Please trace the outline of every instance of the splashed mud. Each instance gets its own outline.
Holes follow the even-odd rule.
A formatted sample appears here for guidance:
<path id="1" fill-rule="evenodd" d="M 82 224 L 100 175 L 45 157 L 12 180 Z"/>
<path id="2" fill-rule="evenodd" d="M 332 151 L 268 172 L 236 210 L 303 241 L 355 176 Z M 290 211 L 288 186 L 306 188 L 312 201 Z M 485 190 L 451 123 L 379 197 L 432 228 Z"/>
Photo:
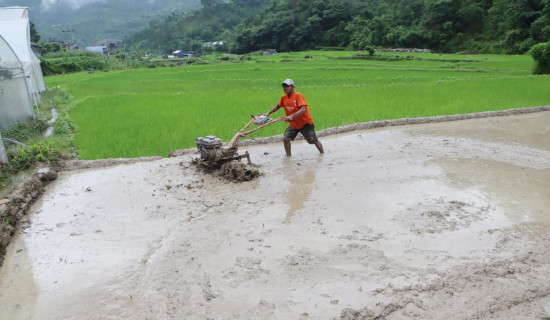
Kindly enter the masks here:
<path id="1" fill-rule="evenodd" d="M 321 136 L 326 154 L 320 155 L 315 148 L 302 141 L 293 142 L 293 157 L 286 158 L 282 143 L 240 146 L 248 151 L 263 176 L 240 184 L 195 170 L 189 151 L 172 158 L 141 161 L 89 163 L 83 169 L 75 162 L 47 187 L 41 199 L 31 207 L 26 228 L 21 228 L 10 243 L 0 275 L 0 319 L 83 319 L 443 319 L 550 319 L 550 111 L 527 114 L 380 128 Z"/>
<path id="2" fill-rule="evenodd" d="M 259 170 L 251 166 L 235 160 L 230 162 L 225 163 L 221 166 L 219 175 L 224 178 L 228 180 L 236 182 L 249 181 L 260 176 Z"/>

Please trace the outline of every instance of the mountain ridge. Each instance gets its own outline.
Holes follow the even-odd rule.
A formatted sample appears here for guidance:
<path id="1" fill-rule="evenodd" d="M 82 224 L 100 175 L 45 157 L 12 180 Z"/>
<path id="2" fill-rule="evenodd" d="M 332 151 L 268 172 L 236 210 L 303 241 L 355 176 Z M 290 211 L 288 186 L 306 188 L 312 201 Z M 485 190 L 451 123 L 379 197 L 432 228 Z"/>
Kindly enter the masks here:
<path id="1" fill-rule="evenodd" d="M 71 2 L 67 3 L 58 1 L 54 4 L 50 4 L 46 11 L 40 0 L 16 0 L 12 1 L 0 0 L 0 6 L 18 6 L 29 7 L 30 21 L 34 23 L 42 41 L 47 41 L 51 40 L 62 41 L 75 44 L 80 47 L 92 46 L 105 39 L 123 39 L 139 30 L 147 28 L 154 20 L 162 20 L 171 13 L 182 14 L 200 8 L 201 0 L 163 0 L 145 1 L 125 0 L 89 2 Z M 82 3 L 77 7 L 71 4 Z"/>

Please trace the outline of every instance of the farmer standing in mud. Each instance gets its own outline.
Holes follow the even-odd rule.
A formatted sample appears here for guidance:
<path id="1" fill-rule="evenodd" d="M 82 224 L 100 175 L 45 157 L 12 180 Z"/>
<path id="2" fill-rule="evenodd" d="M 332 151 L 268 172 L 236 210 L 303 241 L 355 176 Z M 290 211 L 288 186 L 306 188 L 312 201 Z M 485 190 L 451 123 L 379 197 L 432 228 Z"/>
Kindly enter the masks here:
<path id="1" fill-rule="evenodd" d="M 281 98 L 278 104 L 273 107 L 269 112 L 264 115 L 268 116 L 273 113 L 283 106 L 286 114 L 286 119 L 289 123 L 289 125 L 284 133 L 283 142 L 287 157 L 291 156 L 291 143 L 296 137 L 298 133 L 301 133 L 309 144 L 313 144 L 316 146 L 320 153 L 324 153 L 323 147 L 316 135 L 314 128 L 314 123 L 306 100 L 302 94 L 294 90 L 294 83 L 292 79 L 285 79 L 282 84 L 283 90 L 285 93 Z"/>

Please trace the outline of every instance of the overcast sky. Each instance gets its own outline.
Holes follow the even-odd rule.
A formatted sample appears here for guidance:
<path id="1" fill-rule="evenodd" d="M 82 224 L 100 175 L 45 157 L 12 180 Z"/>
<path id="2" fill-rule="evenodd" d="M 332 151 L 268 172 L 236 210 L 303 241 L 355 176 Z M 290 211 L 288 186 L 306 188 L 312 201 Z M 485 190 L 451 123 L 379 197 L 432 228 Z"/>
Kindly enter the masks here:
<path id="1" fill-rule="evenodd" d="M 82 6 L 91 3 L 100 2 L 104 2 L 107 0 L 41 0 L 40 2 L 40 6 L 42 10 L 47 10 L 51 8 L 53 6 L 61 6 L 70 7 L 68 8 L 76 9 Z"/>
<path id="2" fill-rule="evenodd" d="M 84 5 L 92 3 L 99 3 L 108 1 L 106 0 L 28 0 L 26 1 L 0 0 L 0 7 L 19 6 L 31 6 L 36 8 L 40 6 L 40 9 L 44 11 L 48 10 L 53 7 L 64 7 L 74 9 L 76 9 Z M 135 0 L 138 1 L 145 1 L 152 2 L 151 0 Z M 109 0 L 112 1 L 117 1 L 115 0 Z"/>
<path id="3" fill-rule="evenodd" d="M 108 1 L 118 1 L 116 0 L 0 0 L 0 7 L 7 6 L 27 6 L 41 9 L 41 11 L 46 11 L 52 8 L 56 8 L 63 7 L 73 9 L 77 9 L 85 5 L 92 3 L 104 3 Z M 143 2 L 152 3 L 156 0 L 134 0 L 137 2 Z"/>

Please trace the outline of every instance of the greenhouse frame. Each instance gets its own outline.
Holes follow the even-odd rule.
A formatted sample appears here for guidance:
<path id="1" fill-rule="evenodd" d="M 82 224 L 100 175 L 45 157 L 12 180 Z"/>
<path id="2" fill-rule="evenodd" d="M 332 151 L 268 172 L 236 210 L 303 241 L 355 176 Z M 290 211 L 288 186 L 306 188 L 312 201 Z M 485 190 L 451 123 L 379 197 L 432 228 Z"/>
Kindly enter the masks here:
<path id="1" fill-rule="evenodd" d="M 0 7 L 0 131 L 9 128 L 15 124 L 34 118 L 34 107 L 41 102 L 41 94 L 46 88 L 39 60 L 31 49 L 29 16 L 27 7 Z"/>

